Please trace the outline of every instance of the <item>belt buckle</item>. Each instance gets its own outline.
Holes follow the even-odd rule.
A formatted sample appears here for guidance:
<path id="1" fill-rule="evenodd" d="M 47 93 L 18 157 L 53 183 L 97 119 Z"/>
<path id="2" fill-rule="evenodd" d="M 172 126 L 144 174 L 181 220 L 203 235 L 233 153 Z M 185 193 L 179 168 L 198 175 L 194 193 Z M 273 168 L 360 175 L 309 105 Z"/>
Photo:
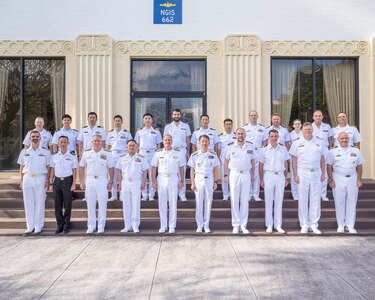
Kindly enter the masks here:
<path id="1" fill-rule="evenodd" d="M 98 176 L 94 176 L 95 179 L 98 179 L 100 177 Z"/>
<path id="2" fill-rule="evenodd" d="M 34 174 L 31 174 L 31 176 L 32 178 L 36 178 L 38 176 Z"/>
<path id="3" fill-rule="evenodd" d="M 314 172 L 314 169 L 310 169 L 311 172 Z"/>
<path id="4" fill-rule="evenodd" d="M 241 169 L 240 174 L 244 174 L 244 171 L 242 170 Z"/>
<path id="5" fill-rule="evenodd" d="M 345 177 L 349 178 L 350 177 L 352 176 L 350 175 L 345 175 Z"/>
<path id="6" fill-rule="evenodd" d="M 64 181 L 65 178 L 60 178 L 61 181 Z"/>
<path id="7" fill-rule="evenodd" d="M 170 177 L 171 175 L 172 174 L 168 173 L 164 175 L 166 175 L 166 177 Z"/>
<path id="8" fill-rule="evenodd" d="M 275 172 L 275 175 L 278 175 L 279 173 L 280 172 Z"/>

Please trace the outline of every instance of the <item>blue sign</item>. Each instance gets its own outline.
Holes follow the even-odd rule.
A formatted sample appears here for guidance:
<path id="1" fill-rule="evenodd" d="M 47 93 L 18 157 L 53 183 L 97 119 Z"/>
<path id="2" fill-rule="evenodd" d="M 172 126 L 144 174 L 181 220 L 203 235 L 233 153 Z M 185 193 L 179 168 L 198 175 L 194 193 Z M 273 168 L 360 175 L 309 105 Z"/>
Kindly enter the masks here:
<path id="1" fill-rule="evenodd" d="M 182 0 L 154 0 L 154 24 L 182 24 Z"/>

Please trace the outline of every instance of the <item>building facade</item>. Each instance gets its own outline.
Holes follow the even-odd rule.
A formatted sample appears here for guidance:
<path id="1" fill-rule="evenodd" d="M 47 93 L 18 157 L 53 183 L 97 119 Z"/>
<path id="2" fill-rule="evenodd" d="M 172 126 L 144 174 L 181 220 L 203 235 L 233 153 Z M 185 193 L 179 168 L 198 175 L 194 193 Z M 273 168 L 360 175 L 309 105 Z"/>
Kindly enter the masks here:
<path id="1" fill-rule="evenodd" d="M 239 0 L 238 8 L 228 7 L 226 1 L 215 1 L 211 13 L 206 6 L 201 14 L 206 14 L 206 29 L 193 8 L 199 1 L 184 1 L 182 25 L 152 25 L 152 6 L 150 0 L 135 4 L 118 1 L 107 5 L 104 9 L 112 11 L 116 22 L 112 20 L 109 11 L 95 16 L 100 10 L 99 1 L 92 1 L 93 9 L 87 8 L 82 20 L 74 19 L 76 8 L 89 2 L 80 0 L 77 4 L 54 4 L 56 9 L 66 10 L 65 19 L 68 24 L 53 25 L 48 29 L 48 20 L 34 21 L 35 16 L 42 18 L 48 13 L 62 19 L 51 11 L 53 5 L 40 0 L 21 12 L 12 10 L 18 1 L 3 5 L 13 17 L 22 16 L 26 18 L 34 13 L 30 28 L 12 28 L 9 24 L 0 31 L 0 69 L 1 161 L 0 170 L 16 168 L 15 160 L 26 132 L 33 127 L 33 119 L 40 114 L 46 119 L 48 128 L 52 131 L 60 126 L 60 116 L 68 112 L 73 118 L 73 126 L 78 129 L 86 124 L 87 112 L 97 111 L 100 124 L 107 130 L 112 129 L 112 117 L 116 114 L 123 115 L 125 127 L 133 132 L 142 125 L 141 115 L 146 111 L 155 114 L 155 125 L 161 128 L 170 120 L 170 109 L 177 106 L 183 109 L 185 119 L 193 129 L 199 127 L 199 114 L 208 113 L 211 117 L 211 126 L 221 131 L 224 118 L 233 118 L 235 126 L 241 126 L 247 122 L 248 111 L 254 109 L 258 111 L 261 123 L 268 126 L 272 112 L 279 112 L 284 126 L 289 126 L 296 117 L 310 122 L 313 110 L 322 109 L 326 120 L 336 127 L 335 117 L 340 110 L 347 112 L 350 124 L 358 127 L 364 139 L 360 146 L 366 158 L 365 177 L 375 178 L 374 148 L 375 144 L 374 133 L 374 40 L 370 36 L 372 25 L 364 18 L 375 10 L 370 1 L 363 1 L 365 10 L 360 15 L 351 17 L 353 25 L 350 30 L 340 24 L 350 8 L 361 9 L 361 4 L 342 5 L 341 10 L 327 3 L 321 12 L 316 6 L 321 2 L 302 1 L 295 10 L 282 8 L 276 1 L 255 1 L 256 5 Z M 324 11 L 332 13 L 330 23 L 322 24 L 313 16 L 325 16 Z M 130 10 L 129 20 L 120 20 L 117 10 Z M 46 11 L 39 12 L 37 3 L 47 5 Z M 360 31 L 362 23 L 370 25 L 366 32 Z M 100 20 L 104 24 L 100 31 L 96 22 Z M 306 10 L 306 5 L 311 5 L 313 12 Z M 40 33 L 36 27 L 46 25 Z M 262 18 L 253 9 L 263 13 Z"/>

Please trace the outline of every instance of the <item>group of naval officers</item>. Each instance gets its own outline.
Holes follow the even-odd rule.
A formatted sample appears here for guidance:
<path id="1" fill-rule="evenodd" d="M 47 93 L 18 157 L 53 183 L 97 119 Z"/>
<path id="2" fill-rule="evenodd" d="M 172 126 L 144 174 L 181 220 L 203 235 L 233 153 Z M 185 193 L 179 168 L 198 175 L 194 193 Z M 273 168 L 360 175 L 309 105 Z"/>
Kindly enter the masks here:
<path id="1" fill-rule="evenodd" d="M 54 192 L 56 227 L 56 234 L 69 232 L 72 207 L 73 193 L 77 188 L 77 168 L 79 176 L 80 188 L 85 191 L 85 200 L 87 204 L 87 234 L 104 233 L 106 223 L 107 201 L 122 200 L 123 206 L 124 228 L 120 231 L 139 233 L 141 220 L 140 213 L 141 201 L 154 201 L 157 191 L 160 220 L 160 233 L 175 233 L 177 221 L 177 200 L 186 201 L 186 167 L 190 167 L 191 189 L 195 192 L 197 233 L 210 233 L 210 216 L 214 192 L 221 182 L 224 201 L 231 201 L 232 234 L 249 234 L 248 222 L 249 200 L 260 201 L 260 186 L 264 189 L 266 232 L 271 234 L 274 230 L 280 233 L 286 233 L 282 226 L 282 210 L 285 188 L 288 184 L 287 176 L 289 171 L 293 199 L 298 201 L 298 216 L 302 233 L 322 234 L 319 225 L 321 210 L 321 201 L 329 201 L 327 194 L 327 183 L 332 188 L 337 220 L 337 232 L 356 234 L 355 224 L 358 190 L 362 185 L 362 167 L 364 159 L 359 149 L 362 138 L 357 129 L 349 125 L 344 111 L 337 115 L 338 126 L 334 128 L 323 122 L 323 112 L 317 109 L 312 115 L 313 123 L 294 120 L 291 133 L 281 125 L 281 117 L 275 112 L 271 117 L 271 125 L 267 128 L 258 123 L 259 114 L 252 109 L 249 113 L 249 123 L 233 131 L 233 122 L 230 118 L 223 121 L 224 132 L 219 135 L 214 129 L 209 127 L 209 116 L 205 114 L 200 117 L 200 127 L 191 134 L 189 125 L 181 121 L 182 111 L 176 107 L 172 112 L 172 122 L 166 125 L 162 137 L 159 129 L 153 127 L 153 117 L 149 112 L 143 115 L 144 127 L 139 129 L 133 138 L 130 132 L 123 129 L 123 118 L 119 114 L 113 117 L 114 129 L 107 133 L 97 122 L 98 118 L 95 112 L 88 113 L 88 123 L 79 132 L 71 127 L 72 118 L 69 114 L 62 115 L 62 128 L 52 135 L 44 127 L 43 117 L 35 118 L 35 129 L 28 132 L 23 142 L 25 147 L 19 155 L 20 170 L 27 228 L 24 234 L 40 233 L 44 225 L 46 189 Z M 98 202 L 98 219 L 96 222 L 96 206 Z M 112 194 L 108 200 L 108 190 Z"/>

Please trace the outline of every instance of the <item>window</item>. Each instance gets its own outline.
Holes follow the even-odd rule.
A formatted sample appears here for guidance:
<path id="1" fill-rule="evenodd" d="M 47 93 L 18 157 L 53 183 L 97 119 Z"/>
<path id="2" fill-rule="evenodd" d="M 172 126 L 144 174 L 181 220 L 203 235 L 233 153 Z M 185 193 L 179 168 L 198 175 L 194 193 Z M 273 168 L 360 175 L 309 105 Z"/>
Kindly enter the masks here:
<path id="1" fill-rule="evenodd" d="M 271 96 L 272 100 L 272 113 L 276 112 L 280 114 L 282 121 L 285 126 L 290 126 L 294 119 L 311 122 L 313 111 L 319 108 L 323 113 L 325 122 L 330 123 L 332 127 L 337 125 L 336 115 L 342 111 L 347 113 L 350 124 L 358 126 L 358 119 L 356 105 L 358 104 L 357 97 L 357 60 L 344 58 L 330 59 L 311 58 L 307 59 L 286 59 L 274 58 L 271 63 L 272 75 L 272 80 L 271 84 L 272 88 Z"/>
<path id="2" fill-rule="evenodd" d="M 63 59 L 0 59 L 0 170 L 9 170 L 18 168 L 17 161 L 22 145 L 23 138 L 29 130 L 35 128 L 34 123 L 35 117 L 42 116 L 45 121 L 45 128 L 53 133 L 60 123 L 61 116 L 64 112 L 65 102 L 64 90 L 65 76 L 65 63 Z"/>
<path id="3" fill-rule="evenodd" d="M 132 114 L 131 129 L 134 134 L 136 128 L 143 127 L 143 114 L 147 112 L 154 116 L 154 125 L 162 130 L 167 123 L 171 122 L 170 116 L 172 108 L 180 108 L 183 113 L 182 121 L 188 123 L 193 130 L 199 126 L 199 116 L 205 112 L 206 88 L 206 60 L 198 59 L 200 60 L 132 60 Z"/>

